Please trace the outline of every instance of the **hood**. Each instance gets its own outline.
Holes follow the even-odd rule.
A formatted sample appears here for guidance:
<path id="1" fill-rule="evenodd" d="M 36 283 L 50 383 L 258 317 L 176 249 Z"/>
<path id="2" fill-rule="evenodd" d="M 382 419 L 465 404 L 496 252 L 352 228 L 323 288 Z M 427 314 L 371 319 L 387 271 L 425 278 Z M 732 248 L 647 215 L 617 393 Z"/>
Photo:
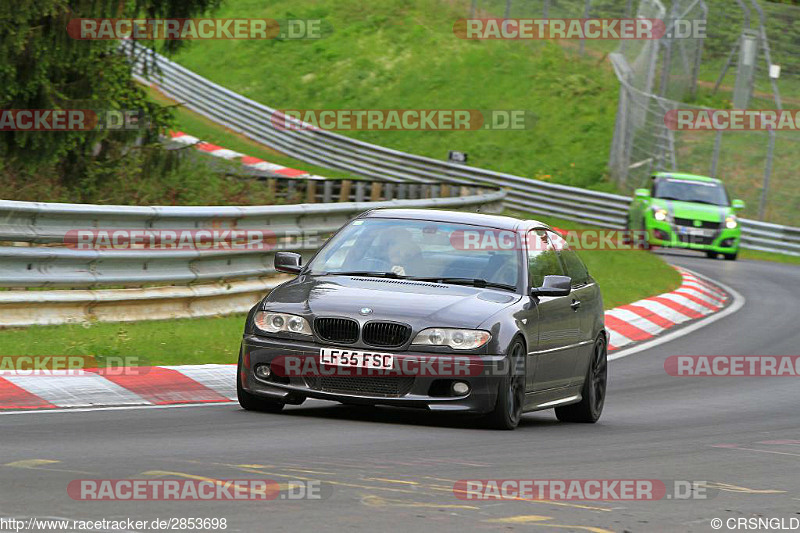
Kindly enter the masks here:
<path id="1" fill-rule="evenodd" d="M 275 311 L 317 316 L 344 316 L 362 320 L 387 320 L 409 323 L 413 328 L 436 327 L 453 327 L 476 328 L 492 315 L 520 299 L 521 295 L 501 290 L 391 279 L 342 276 L 310 276 L 304 275 L 273 290 L 264 301 L 264 308 Z M 373 311 L 367 315 L 360 315 L 361 308 L 369 308 Z"/>
<path id="2" fill-rule="evenodd" d="M 673 217 L 714 222 L 723 222 L 725 218 L 731 211 L 730 206 L 719 206 L 707 204 L 653 198 L 653 205 L 659 207 L 666 209 Z"/>

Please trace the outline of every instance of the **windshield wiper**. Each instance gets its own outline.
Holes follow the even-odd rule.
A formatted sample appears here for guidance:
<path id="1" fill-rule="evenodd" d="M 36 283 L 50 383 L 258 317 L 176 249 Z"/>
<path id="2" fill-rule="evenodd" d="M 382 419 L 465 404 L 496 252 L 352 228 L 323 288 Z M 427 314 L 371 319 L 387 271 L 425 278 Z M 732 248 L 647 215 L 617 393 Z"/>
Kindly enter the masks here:
<path id="1" fill-rule="evenodd" d="M 516 292 L 517 286 L 506 284 L 493 282 L 478 278 L 448 277 L 439 277 L 410 277 L 405 279 L 412 279 L 410 280 L 462 285 L 469 285 L 481 288 L 497 288 Z"/>
<path id="2" fill-rule="evenodd" d="M 332 272 L 325 271 L 315 274 L 320 276 L 333 275 L 352 276 L 367 277 L 371 277 L 394 278 L 394 279 L 405 278 L 405 276 L 401 276 L 394 272 L 390 271 L 386 272 L 378 271 L 342 271 L 344 272 L 334 271 Z"/>

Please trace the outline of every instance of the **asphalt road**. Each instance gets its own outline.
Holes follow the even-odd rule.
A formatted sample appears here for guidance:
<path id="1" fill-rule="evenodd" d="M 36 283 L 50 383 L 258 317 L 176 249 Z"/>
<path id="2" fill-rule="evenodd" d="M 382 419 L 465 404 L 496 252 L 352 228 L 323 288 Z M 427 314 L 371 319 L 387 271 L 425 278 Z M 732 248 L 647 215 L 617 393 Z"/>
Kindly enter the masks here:
<path id="1" fill-rule="evenodd" d="M 560 424 L 550 412 L 528 414 L 514 433 L 475 429 L 469 421 L 424 412 L 355 408 L 312 401 L 278 415 L 244 412 L 236 405 L 63 413 L 0 415 L 0 516 L 93 519 L 196 517 L 227 518 L 227 531 L 309 531 L 319 529 L 366 531 L 487 531 L 560 529 L 564 531 L 712 531 L 711 518 L 800 518 L 800 389 L 797 378 L 683 378 L 667 376 L 662 363 L 670 355 L 787 355 L 800 353 L 800 267 L 749 261 L 728 262 L 675 254 L 667 259 L 728 284 L 747 298 L 743 309 L 691 334 L 610 363 L 609 397 L 600 423 L 593 425 Z M 265 478 L 285 483 L 294 480 L 321 480 L 324 500 L 249 502 L 88 502 L 71 500 L 65 489 L 70 480 L 86 478 L 186 479 L 195 476 L 218 479 Z M 463 479 L 642 479 L 706 481 L 707 499 L 613 502 L 462 501 L 453 495 L 453 481 Z"/>

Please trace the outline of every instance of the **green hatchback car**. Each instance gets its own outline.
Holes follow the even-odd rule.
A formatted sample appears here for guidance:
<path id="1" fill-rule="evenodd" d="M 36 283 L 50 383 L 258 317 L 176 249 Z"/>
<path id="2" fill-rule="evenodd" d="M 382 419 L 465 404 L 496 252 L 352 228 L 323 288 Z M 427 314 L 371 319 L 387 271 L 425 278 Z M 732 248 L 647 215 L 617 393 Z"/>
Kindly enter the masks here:
<path id="1" fill-rule="evenodd" d="M 641 232 L 645 236 L 647 245 L 681 248 L 703 251 L 712 259 L 721 254 L 728 260 L 736 260 L 742 231 L 736 213 L 745 207 L 742 200 L 731 200 L 722 182 L 718 179 L 690 174 L 659 172 L 653 174 L 650 188 L 637 189 L 628 213 L 628 229 Z"/>

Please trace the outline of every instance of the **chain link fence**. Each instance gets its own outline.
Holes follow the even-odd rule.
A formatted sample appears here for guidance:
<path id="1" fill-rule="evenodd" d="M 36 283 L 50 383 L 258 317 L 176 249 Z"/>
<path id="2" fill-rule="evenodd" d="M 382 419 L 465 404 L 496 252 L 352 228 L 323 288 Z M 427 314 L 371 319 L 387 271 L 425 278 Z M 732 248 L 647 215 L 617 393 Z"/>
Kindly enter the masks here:
<path id="1" fill-rule="evenodd" d="M 470 17 L 543 18 L 646 18 L 663 20 L 667 31 L 659 40 L 562 40 L 558 44 L 577 55 L 593 59 L 608 55 L 620 82 L 619 104 L 609 158 L 609 172 L 621 191 L 628 193 L 645 183 L 653 172 L 663 170 L 710 175 L 723 179 L 732 196 L 745 200 L 744 216 L 782 224 L 800 225 L 800 131 L 677 131 L 666 128 L 665 113 L 678 109 L 800 109 L 800 7 L 755 0 L 475 0 L 469 1 Z M 705 29 L 704 34 L 685 32 L 688 23 Z M 779 75 L 773 65 L 780 65 Z"/>
<path id="2" fill-rule="evenodd" d="M 648 66 L 646 58 L 635 64 L 622 47 L 611 57 L 621 85 L 616 127 L 610 155 L 611 174 L 623 191 L 629 191 L 646 183 L 652 172 L 662 170 L 704 174 L 723 179 L 732 196 L 746 201 L 745 216 L 777 223 L 800 225 L 800 183 L 796 174 L 800 159 L 800 134 L 795 130 L 761 131 L 675 131 L 667 128 L 664 119 L 665 112 L 677 109 L 781 109 L 798 105 L 800 41 L 800 9 L 789 5 L 760 4 L 754 0 L 676 0 L 668 10 L 665 20 L 668 30 L 672 20 L 704 20 L 707 30 L 704 38 L 661 38 L 655 61 Z M 637 78 L 644 78 L 651 69 L 658 73 L 652 87 L 636 82 Z M 781 65 L 780 75 L 776 78 L 775 65 Z"/>

